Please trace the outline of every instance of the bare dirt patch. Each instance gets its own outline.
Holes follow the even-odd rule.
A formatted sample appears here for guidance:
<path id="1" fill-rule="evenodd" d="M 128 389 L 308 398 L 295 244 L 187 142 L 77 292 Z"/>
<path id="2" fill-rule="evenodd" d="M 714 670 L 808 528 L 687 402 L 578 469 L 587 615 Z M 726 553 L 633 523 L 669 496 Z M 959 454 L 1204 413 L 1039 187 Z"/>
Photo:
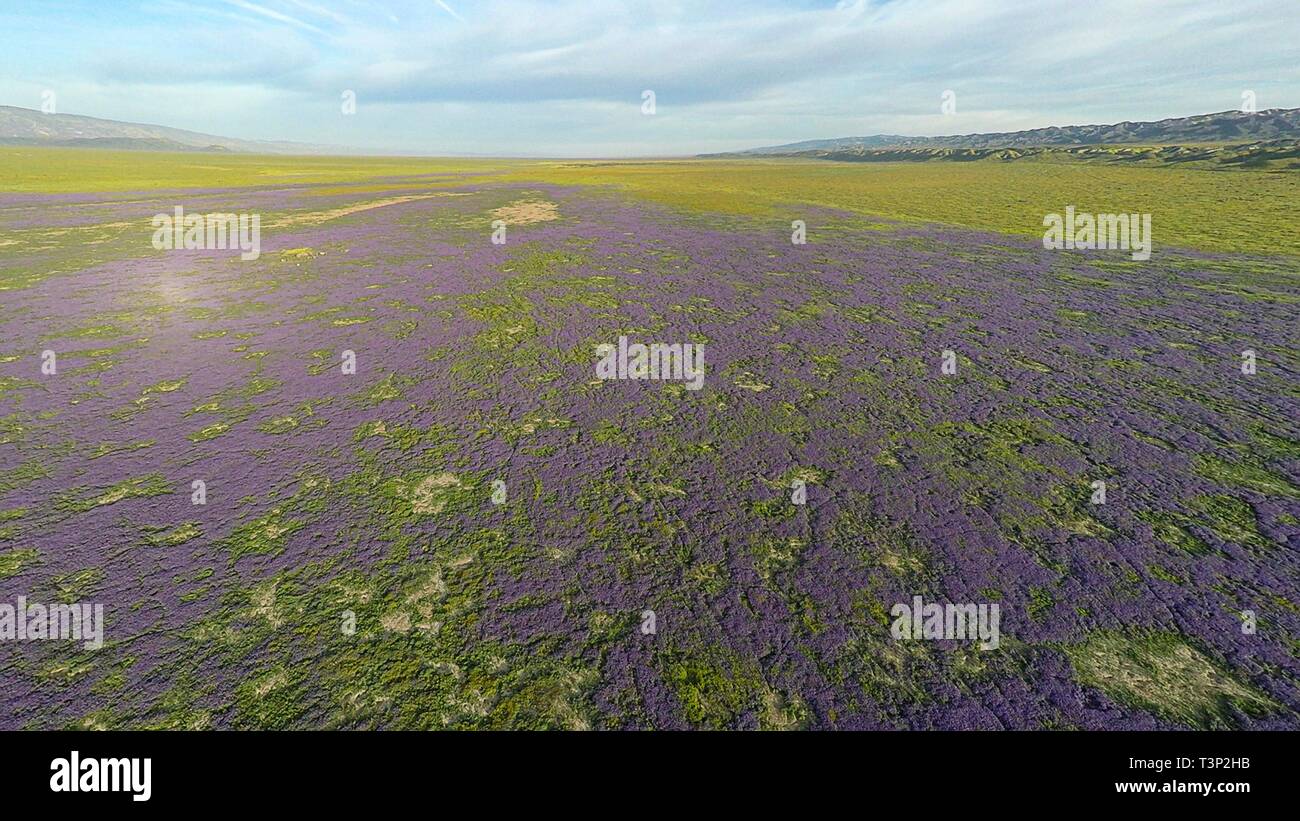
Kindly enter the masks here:
<path id="1" fill-rule="evenodd" d="M 526 224 L 556 220 L 560 217 L 556 203 L 542 200 L 529 201 L 525 200 L 520 200 L 492 211 L 493 216 L 504 221 L 508 224 Z"/>
<path id="2" fill-rule="evenodd" d="M 438 197 L 461 196 L 466 195 L 449 192 L 438 192 L 419 195 L 407 195 L 365 202 L 330 210 L 293 215 L 284 218 L 274 223 L 272 227 L 281 227 L 297 225 L 316 225 L 352 214 L 408 202 Z"/>

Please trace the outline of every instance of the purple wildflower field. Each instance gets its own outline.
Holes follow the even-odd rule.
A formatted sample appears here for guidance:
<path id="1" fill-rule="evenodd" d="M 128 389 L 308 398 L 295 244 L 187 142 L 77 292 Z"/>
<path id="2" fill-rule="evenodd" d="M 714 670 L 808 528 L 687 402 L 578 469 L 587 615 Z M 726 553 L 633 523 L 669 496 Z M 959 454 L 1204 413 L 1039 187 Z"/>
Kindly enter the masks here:
<path id="1" fill-rule="evenodd" d="M 1300 727 L 1300 553 L 1300 298 L 1291 258 L 1160 249 L 1145 263 L 1119 251 L 1049 251 L 1037 239 L 807 207 L 783 219 L 684 212 L 608 189 L 451 174 L 377 182 L 89 195 L 0 194 L 0 234 L 59 231 L 95 238 L 72 251 L 57 234 L 0 253 L 0 599 L 104 603 L 104 647 L 35 641 L 0 644 L 0 728 L 1137 729 Z M 247 262 L 231 251 L 154 251 L 148 220 L 181 204 L 187 211 L 261 214 L 261 258 Z M 702 345 L 704 376 L 699 391 L 673 380 L 598 379 L 596 349 L 620 339 Z M 996 648 L 966 638 L 898 639 L 893 607 L 923 601 L 996 604 L 1002 614 Z M 793 218 L 807 221 L 808 243 L 791 243 Z M 507 225 L 503 244 L 487 240 L 496 219 Z M 44 351 L 57 354 L 57 373 L 42 372 Z"/>

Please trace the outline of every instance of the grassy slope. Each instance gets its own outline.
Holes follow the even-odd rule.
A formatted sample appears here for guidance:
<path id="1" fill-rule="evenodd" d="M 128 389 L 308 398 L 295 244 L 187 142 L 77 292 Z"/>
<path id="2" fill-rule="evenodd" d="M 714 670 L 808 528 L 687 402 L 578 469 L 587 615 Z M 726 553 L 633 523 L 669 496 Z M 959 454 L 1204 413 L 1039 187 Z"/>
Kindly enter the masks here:
<path id="1" fill-rule="evenodd" d="M 1300 254 L 1300 235 L 1292 230 L 1294 204 L 1300 201 L 1300 174 L 1265 170 L 1220 171 L 1183 167 L 1138 167 L 1073 161 L 955 162 L 854 164 L 801 160 L 693 160 L 650 162 L 559 162 L 479 159 L 308 157 L 131 152 L 0 147 L 0 192 L 94 192 L 297 184 L 354 183 L 377 178 L 446 173 L 485 173 L 499 179 L 581 185 L 613 185 L 653 201 L 687 209 L 769 216 L 783 221 L 808 217 L 798 212 L 801 205 L 826 206 L 897 218 L 943 222 L 1027 236 L 1041 236 L 1043 216 L 1072 205 L 1082 212 L 1151 212 L 1156 247 L 1175 246 L 1225 252 Z"/>
<path id="2" fill-rule="evenodd" d="M 1295 203 L 1300 203 L 1300 174 L 1278 172 L 1214 171 L 1176 167 L 1130 167 L 1072 162 L 957 162 L 856 164 L 811 161 L 764 161 L 759 160 L 628 164 L 559 164 L 511 172 L 519 177 L 543 175 L 553 181 L 590 184 L 615 183 L 638 195 L 670 205 L 796 219 L 801 202 L 899 218 L 943 222 L 1015 234 L 1041 237 L 1043 216 L 1074 204 L 1079 211 L 1098 213 L 1151 213 L 1156 246 L 1175 246 L 1227 252 L 1300 254 L 1300 236 L 1293 231 Z"/>
<path id="3" fill-rule="evenodd" d="M 32 147 L 0 147 L 0 192 L 68 193 L 238 187 L 293 184 L 347 183 L 415 174 L 497 170 L 519 163 L 510 161 L 440 158 L 284 156 L 187 152 L 158 152 Z"/>

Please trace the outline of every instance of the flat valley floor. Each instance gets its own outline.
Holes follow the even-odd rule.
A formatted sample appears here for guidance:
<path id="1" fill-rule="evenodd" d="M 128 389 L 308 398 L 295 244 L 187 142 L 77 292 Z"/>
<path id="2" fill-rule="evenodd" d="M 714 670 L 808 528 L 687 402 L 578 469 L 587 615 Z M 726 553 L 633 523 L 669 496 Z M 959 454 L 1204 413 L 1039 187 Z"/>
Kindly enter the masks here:
<path id="1" fill-rule="evenodd" d="M 1158 209 L 1153 258 L 1139 263 L 1123 252 L 1045 251 L 1032 224 L 1017 233 L 774 197 L 768 210 L 690 208 L 607 183 L 584 185 L 518 164 L 507 169 L 457 168 L 300 183 L 289 177 L 171 188 L 121 184 L 0 192 L 0 602 L 102 602 L 106 625 L 102 649 L 67 641 L 0 641 L 0 728 L 661 728 L 1019 729 L 1300 728 L 1300 282 L 1294 253 L 1162 244 Z M 244 262 L 236 251 L 155 251 L 150 218 L 184 210 L 259 214 L 261 258 Z M 704 383 L 596 379 L 596 348 L 618 340 L 703 345 Z M 894 606 L 924 602 L 998 604 L 1000 642 L 895 639 Z M 792 220 L 807 224 L 807 244 L 791 243 Z"/>

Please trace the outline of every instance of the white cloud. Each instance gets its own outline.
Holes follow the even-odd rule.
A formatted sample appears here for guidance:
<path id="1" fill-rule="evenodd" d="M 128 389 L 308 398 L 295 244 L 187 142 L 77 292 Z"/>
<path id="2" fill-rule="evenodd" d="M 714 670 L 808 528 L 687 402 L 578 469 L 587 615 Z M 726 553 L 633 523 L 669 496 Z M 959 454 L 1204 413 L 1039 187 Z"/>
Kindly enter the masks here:
<path id="1" fill-rule="evenodd" d="M 66 21 L 48 33 L 52 53 L 68 53 L 68 38 L 94 44 L 75 59 L 47 60 L 38 36 L 0 63 L 0 94 L 36 77 L 113 88 L 90 114 L 127 118 L 102 101 L 140 96 L 168 100 L 168 87 L 213 96 L 231 119 L 211 125 L 213 107 L 161 111 L 151 120 L 223 133 L 428 150 L 572 154 L 639 145 L 651 153 L 686 153 L 802 139 L 872 133 L 956 133 L 1180 115 L 1236 107 L 1243 87 L 1257 90 L 1262 105 L 1300 105 L 1294 44 L 1300 35 L 1292 0 L 1157 0 L 1039 0 L 863 0 L 816 3 L 584 0 L 538 3 L 521 0 L 412 0 L 395 4 L 368 0 L 225 0 L 220 7 L 161 0 L 103 30 Z M 357 90 L 358 115 L 341 124 L 335 103 L 342 88 Z M 40 28 L 33 12 L 0 12 L 0 27 L 16 21 L 24 32 Z M 658 111 L 654 118 L 635 116 L 643 88 L 656 90 Z M 939 115 L 939 95 L 949 87 L 959 95 L 956 117 Z M 232 96 L 249 102 L 230 107 Z"/>

